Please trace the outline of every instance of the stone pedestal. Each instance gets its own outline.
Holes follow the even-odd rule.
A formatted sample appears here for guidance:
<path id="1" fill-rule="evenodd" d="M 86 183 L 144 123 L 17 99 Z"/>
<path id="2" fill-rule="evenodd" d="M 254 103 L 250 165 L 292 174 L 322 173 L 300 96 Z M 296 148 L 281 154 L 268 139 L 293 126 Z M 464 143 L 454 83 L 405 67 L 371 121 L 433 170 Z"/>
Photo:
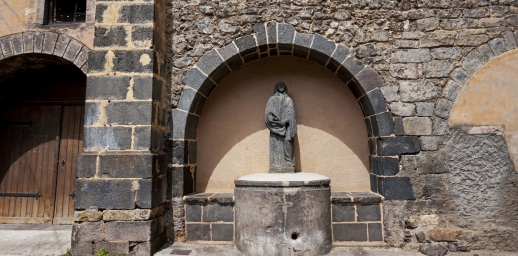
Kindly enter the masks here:
<path id="1" fill-rule="evenodd" d="M 251 256 L 288 255 L 325 255 L 332 249 L 332 243 L 329 177 L 311 173 L 293 173 L 273 174 L 261 173 L 241 177 L 235 181 L 235 246 L 245 255 Z"/>

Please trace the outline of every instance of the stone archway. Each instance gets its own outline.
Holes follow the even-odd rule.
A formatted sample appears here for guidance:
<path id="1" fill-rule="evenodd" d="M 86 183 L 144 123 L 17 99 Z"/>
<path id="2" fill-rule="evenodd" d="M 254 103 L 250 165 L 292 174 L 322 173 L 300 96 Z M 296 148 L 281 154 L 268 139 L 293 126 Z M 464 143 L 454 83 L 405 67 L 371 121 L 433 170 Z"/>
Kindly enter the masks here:
<path id="1" fill-rule="evenodd" d="M 326 39 L 322 35 L 297 33 L 292 25 L 272 23 L 266 24 L 257 24 L 254 28 L 254 34 L 241 37 L 222 48 L 212 50 L 202 56 L 195 66 L 187 72 L 183 79 L 184 89 L 177 108 L 172 110 L 172 126 L 171 136 L 173 140 L 173 149 L 172 164 L 176 166 L 173 170 L 173 191 L 182 191 L 187 193 L 195 191 L 195 180 L 186 178 L 190 169 L 196 167 L 196 131 L 198 120 L 206 100 L 215 86 L 227 75 L 233 70 L 244 64 L 257 59 L 271 56 L 284 55 L 295 56 L 313 61 L 327 68 L 342 80 L 352 92 L 361 107 L 365 118 L 369 139 L 371 190 L 381 194 L 388 199 L 414 199 L 412 187 L 408 178 L 404 177 L 384 177 L 394 174 L 399 168 L 398 158 L 392 157 L 405 153 L 414 153 L 420 150 L 419 138 L 412 136 L 395 136 L 394 123 L 392 116 L 387 109 L 385 100 L 378 87 L 384 86 L 384 82 L 374 69 L 355 60 L 349 49 Z"/>
<path id="2" fill-rule="evenodd" d="M 90 49 L 79 41 L 65 34 L 50 32 L 31 31 L 5 36 L 0 38 L 0 60 L 21 54 L 36 53 L 47 54 L 57 56 L 65 59 L 71 62 L 86 74 L 87 70 L 87 62 Z"/>

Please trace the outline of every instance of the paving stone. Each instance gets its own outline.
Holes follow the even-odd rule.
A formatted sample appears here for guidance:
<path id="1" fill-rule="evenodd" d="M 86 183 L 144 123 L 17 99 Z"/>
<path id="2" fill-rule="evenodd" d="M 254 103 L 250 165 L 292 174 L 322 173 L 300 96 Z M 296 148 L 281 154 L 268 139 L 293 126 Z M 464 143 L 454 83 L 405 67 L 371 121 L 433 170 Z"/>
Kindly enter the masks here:
<path id="1" fill-rule="evenodd" d="M 505 45 L 507 50 L 511 50 L 516 48 L 518 47 L 517 44 L 516 40 L 512 31 L 507 31 L 503 33 Z"/>
<path id="2" fill-rule="evenodd" d="M 107 241 L 130 241 L 134 242 L 145 241 L 149 241 L 153 239 L 156 235 L 157 223 L 156 218 L 155 220 L 143 221 L 116 221 L 106 222 L 105 225 L 106 234 L 105 239 Z"/>
<path id="3" fill-rule="evenodd" d="M 355 222 L 355 206 L 351 204 L 347 205 L 332 204 L 332 222 Z"/>
<path id="4" fill-rule="evenodd" d="M 434 113 L 435 113 L 435 115 L 446 119 L 449 117 L 451 110 L 453 106 L 453 102 L 449 101 L 451 100 L 443 99 L 439 99 L 437 102 Z"/>
<path id="5" fill-rule="evenodd" d="M 434 131 L 433 134 L 436 135 L 444 135 L 448 133 L 449 131 L 448 121 L 441 118 L 438 118 L 436 117 L 433 122 Z"/>
<path id="6" fill-rule="evenodd" d="M 233 205 L 208 204 L 203 206 L 203 222 L 215 222 L 220 221 L 229 222 L 233 222 L 234 218 L 233 217 L 234 213 L 233 209 Z"/>
<path id="7" fill-rule="evenodd" d="M 411 116 L 415 115 L 415 108 L 416 108 L 415 104 L 411 103 L 406 103 L 394 102 L 389 105 L 390 111 L 394 114 L 400 116 Z"/>
<path id="8" fill-rule="evenodd" d="M 443 245 L 439 244 L 422 244 L 421 246 L 420 244 L 419 251 L 422 253 L 429 256 L 442 256 L 447 254 L 448 253 L 448 249 Z"/>
<path id="9" fill-rule="evenodd" d="M 431 54 L 435 59 L 460 59 L 462 56 L 462 48 L 458 47 L 452 47 L 450 48 L 436 48 L 432 49 Z"/>
<path id="10" fill-rule="evenodd" d="M 416 79 L 419 77 L 417 69 L 417 64 L 413 63 L 408 63 L 410 64 L 391 64 L 390 67 L 390 72 L 391 76 L 396 78 L 411 79 Z"/>
<path id="11" fill-rule="evenodd" d="M 406 117 L 404 118 L 403 119 L 403 123 L 406 136 L 407 135 L 432 135 L 432 122 L 430 118 L 426 117 Z"/>
<path id="12" fill-rule="evenodd" d="M 450 75 L 451 78 L 455 81 L 461 85 L 464 85 L 469 79 L 471 75 L 466 72 L 463 68 L 459 67 L 452 71 L 452 72 Z"/>
<path id="13" fill-rule="evenodd" d="M 357 222 L 376 221 L 381 221 L 381 217 L 380 206 L 379 204 L 361 204 L 356 206 L 357 208 Z"/>
<path id="14" fill-rule="evenodd" d="M 437 150 L 440 142 L 443 140 L 442 136 L 422 136 L 420 137 L 421 145 L 421 150 L 431 150 L 429 151 Z"/>
<path id="15" fill-rule="evenodd" d="M 385 101 L 388 103 L 392 102 L 397 101 L 399 100 L 398 91 L 398 86 L 385 86 L 379 88 L 381 92 L 385 98 Z"/>
<path id="16" fill-rule="evenodd" d="M 507 51 L 506 46 L 503 39 L 501 38 L 495 38 L 488 42 L 489 45 L 492 49 L 496 56 L 500 55 Z"/>
<path id="17" fill-rule="evenodd" d="M 211 240 L 210 231 L 211 233 L 210 225 L 211 224 L 186 224 L 187 237 L 187 241 L 209 241 Z"/>
<path id="18" fill-rule="evenodd" d="M 333 224 L 333 235 L 334 241 L 342 242 L 346 242 L 357 241 L 355 242 L 367 241 L 367 224 Z"/>
<path id="19" fill-rule="evenodd" d="M 201 205 L 197 204 L 186 204 L 186 210 L 185 217 L 187 222 L 201 222 Z"/>
<path id="20" fill-rule="evenodd" d="M 368 226 L 368 231 L 369 241 L 372 242 L 383 241 L 383 236 L 382 229 L 383 231 L 382 224 L 380 223 L 369 223 Z"/>
<path id="21" fill-rule="evenodd" d="M 397 50 L 392 56 L 392 61 L 395 62 L 407 63 L 412 62 L 425 62 L 430 61 L 430 50 L 428 49 L 400 49 L 402 50 Z"/>
<path id="22" fill-rule="evenodd" d="M 433 61 L 424 63 L 423 68 L 423 75 L 427 78 L 439 78 L 448 77 L 448 76 L 453 69 L 454 67 L 453 63 L 450 61 L 439 61 L 435 60 Z"/>
<path id="23" fill-rule="evenodd" d="M 399 90 L 400 94 L 400 98 L 402 102 L 407 102 L 426 101 L 434 99 L 438 97 L 440 93 L 440 89 L 427 80 L 421 80 L 417 81 L 400 81 L 400 85 Z"/>
<path id="24" fill-rule="evenodd" d="M 212 241 L 233 241 L 234 239 L 234 225 L 232 224 L 219 224 L 213 223 L 212 226 Z"/>

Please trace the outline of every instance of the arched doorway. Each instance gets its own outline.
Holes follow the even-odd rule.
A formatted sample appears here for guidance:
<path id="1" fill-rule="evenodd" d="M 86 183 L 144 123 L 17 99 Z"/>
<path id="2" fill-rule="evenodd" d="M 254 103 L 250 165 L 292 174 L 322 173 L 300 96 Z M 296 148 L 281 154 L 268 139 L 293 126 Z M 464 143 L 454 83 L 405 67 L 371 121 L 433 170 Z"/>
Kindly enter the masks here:
<path id="1" fill-rule="evenodd" d="M 70 61 L 56 55 L 33 53 L 11 56 L 0 61 L 0 206 L 0 223 L 72 223 L 74 214 L 74 198 L 76 157 L 82 151 L 83 131 L 83 122 L 86 87 L 86 74 Z"/>

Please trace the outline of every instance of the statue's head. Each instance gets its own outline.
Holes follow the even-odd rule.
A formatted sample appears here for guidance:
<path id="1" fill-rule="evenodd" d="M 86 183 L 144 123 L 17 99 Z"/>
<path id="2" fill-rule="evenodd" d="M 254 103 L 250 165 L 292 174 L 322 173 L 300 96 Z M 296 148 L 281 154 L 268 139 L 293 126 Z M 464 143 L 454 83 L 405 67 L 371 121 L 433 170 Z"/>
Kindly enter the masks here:
<path id="1" fill-rule="evenodd" d="M 282 82 L 278 82 L 275 87 L 274 92 L 275 93 L 280 93 L 284 94 L 287 93 L 287 87 L 284 82 L 280 81 Z"/>

